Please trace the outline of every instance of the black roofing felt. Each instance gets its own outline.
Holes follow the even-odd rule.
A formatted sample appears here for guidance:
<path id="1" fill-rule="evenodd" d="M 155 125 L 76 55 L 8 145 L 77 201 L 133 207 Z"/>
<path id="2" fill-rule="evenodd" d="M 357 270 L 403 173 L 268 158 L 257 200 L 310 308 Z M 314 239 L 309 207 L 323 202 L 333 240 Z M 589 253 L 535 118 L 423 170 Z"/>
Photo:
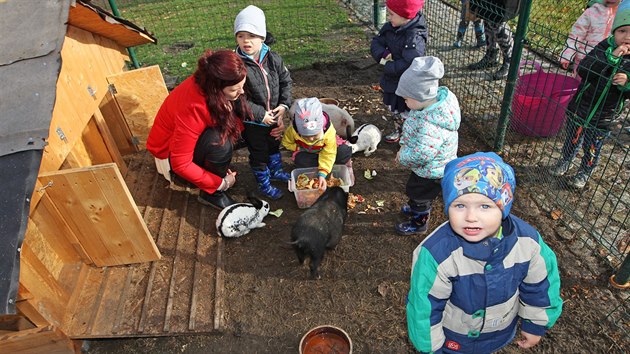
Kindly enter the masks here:
<path id="1" fill-rule="evenodd" d="M 65 33 L 70 0 L 41 0 L 35 1 L 9 0 L 0 3 L 0 12 L 2 16 L 0 23 L 0 93 L 0 156 L 26 150 L 43 149 L 48 133 L 55 100 L 56 84 L 61 64 L 60 52 Z"/>
<path id="2" fill-rule="evenodd" d="M 70 0 L 9 0 L 0 2 L 0 79 L 0 245 L 0 314 L 14 314 L 19 278 L 19 255 L 27 224 L 31 197 L 38 172 L 44 145 L 47 137 L 55 100 L 56 84 L 61 64 L 60 52 L 65 34 Z"/>

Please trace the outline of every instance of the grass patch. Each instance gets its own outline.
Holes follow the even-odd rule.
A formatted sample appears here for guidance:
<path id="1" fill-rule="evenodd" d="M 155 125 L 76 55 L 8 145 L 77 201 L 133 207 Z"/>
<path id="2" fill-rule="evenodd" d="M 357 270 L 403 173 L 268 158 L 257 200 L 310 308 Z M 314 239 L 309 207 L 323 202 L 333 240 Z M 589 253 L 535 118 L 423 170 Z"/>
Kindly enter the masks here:
<path id="1" fill-rule="evenodd" d="M 252 2 L 238 0 L 227 3 L 223 0 L 148 0 L 122 1 L 118 0 L 118 6 L 122 17 L 128 19 L 152 32 L 158 40 L 158 44 L 140 46 L 135 49 L 139 61 L 143 66 L 159 64 L 165 75 L 177 76 L 179 81 L 192 74 L 196 67 L 196 61 L 206 49 L 234 49 L 236 45 L 233 32 L 233 23 L 237 13 Z M 330 62 L 344 56 L 356 54 L 347 52 L 345 44 L 351 37 L 366 38 L 363 28 L 349 19 L 346 9 L 334 0 L 268 0 L 257 4 L 266 14 L 267 29 L 278 41 L 271 48 L 280 54 L 290 68 L 308 67 L 316 62 Z M 367 53 L 369 44 L 365 45 L 365 53 Z"/>

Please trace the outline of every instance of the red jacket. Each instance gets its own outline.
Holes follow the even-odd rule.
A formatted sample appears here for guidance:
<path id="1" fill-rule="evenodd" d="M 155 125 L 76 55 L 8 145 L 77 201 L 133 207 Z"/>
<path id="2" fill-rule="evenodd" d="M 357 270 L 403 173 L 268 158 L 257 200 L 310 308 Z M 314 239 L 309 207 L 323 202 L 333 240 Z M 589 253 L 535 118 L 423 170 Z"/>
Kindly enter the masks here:
<path id="1" fill-rule="evenodd" d="M 222 182 L 222 177 L 209 172 L 193 162 L 193 152 L 200 135 L 209 127 L 217 126 L 217 122 L 210 116 L 206 103 L 204 94 L 200 90 L 192 76 L 184 81 L 172 91 L 163 103 L 157 114 L 147 140 L 147 149 L 155 157 L 161 159 L 170 158 L 170 164 L 173 171 L 178 175 L 191 182 L 208 193 L 214 193 Z M 242 122 L 238 120 L 239 130 L 244 130 Z"/>

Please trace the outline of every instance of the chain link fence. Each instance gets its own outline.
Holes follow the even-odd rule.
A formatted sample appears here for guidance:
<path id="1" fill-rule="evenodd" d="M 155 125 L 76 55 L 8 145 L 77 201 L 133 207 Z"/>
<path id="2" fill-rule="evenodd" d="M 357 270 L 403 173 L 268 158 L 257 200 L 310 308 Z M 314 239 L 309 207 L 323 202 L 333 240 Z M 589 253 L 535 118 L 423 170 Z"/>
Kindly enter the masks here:
<path id="1" fill-rule="evenodd" d="M 580 169 L 580 159 L 584 152 L 580 148 L 577 157 L 571 160 L 564 176 L 554 177 L 550 172 L 560 158 L 566 135 L 566 107 L 578 84 L 571 71 L 560 68 L 558 60 L 572 25 L 585 9 L 587 0 L 533 0 L 531 6 L 523 6 L 518 17 L 508 22 L 514 32 L 516 44 L 508 79 L 492 80 L 496 67 L 479 70 L 469 70 L 467 65 L 478 62 L 483 56 L 486 49 L 478 47 L 472 22 L 468 27 L 459 49 L 454 47 L 462 5 L 461 0 L 427 0 L 424 9 L 429 28 L 428 55 L 438 56 L 444 63 L 446 74 L 441 84 L 449 87 L 459 99 L 465 126 L 474 130 L 478 139 L 493 148 L 502 152 L 505 158 L 516 170 L 521 185 L 526 185 L 537 205 L 553 218 L 563 222 L 555 231 L 568 242 L 579 242 L 607 261 L 613 268 L 618 269 L 630 251 L 628 210 L 630 205 L 630 156 L 630 127 L 626 108 L 621 111 L 601 151 L 601 158 L 584 189 L 570 188 L 569 181 Z M 307 67 L 317 62 L 329 62 L 368 56 L 369 41 L 385 18 L 384 1 L 368 0 L 269 0 L 255 4 L 265 11 L 269 31 L 279 40 L 273 47 L 293 69 Z M 196 60 L 206 48 L 234 48 L 233 21 L 237 13 L 252 1 L 184 0 L 116 0 L 121 16 L 149 29 L 158 39 L 158 46 L 139 46 L 136 53 L 142 65 L 159 64 L 167 80 L 178 82 L 190 75 L 196 66 Z M 622 327 L 629 325 L 625 303 L 620 310 Z M 109 10 L 108 0 L 92 1 Z M 486 0 L 475 0 L 483 5 Z"/>

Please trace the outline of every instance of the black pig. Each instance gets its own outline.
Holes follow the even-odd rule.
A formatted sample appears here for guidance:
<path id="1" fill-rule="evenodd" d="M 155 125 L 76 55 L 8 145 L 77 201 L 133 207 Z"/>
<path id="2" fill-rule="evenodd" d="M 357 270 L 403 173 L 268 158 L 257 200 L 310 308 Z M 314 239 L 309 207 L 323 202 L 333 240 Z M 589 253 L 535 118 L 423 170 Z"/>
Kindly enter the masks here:
<path id="1" fill-rule="evenodd" d="M 291 237 L 299 262 L 303 264 L 306 257 L 310 255 L 311 261 L 310 266 L 311 278 L 319 278 L 318 268 L 323 258 L 326 248 L 330 249 L 334 249 L 341 239 L 343 226 L 347 216 L 347 209 L 348 193 L 344 191 L 341 187 L 331 187 L 326 190 L 316 201 L 311 207 L 304 211 L 292 228 Z"/>

